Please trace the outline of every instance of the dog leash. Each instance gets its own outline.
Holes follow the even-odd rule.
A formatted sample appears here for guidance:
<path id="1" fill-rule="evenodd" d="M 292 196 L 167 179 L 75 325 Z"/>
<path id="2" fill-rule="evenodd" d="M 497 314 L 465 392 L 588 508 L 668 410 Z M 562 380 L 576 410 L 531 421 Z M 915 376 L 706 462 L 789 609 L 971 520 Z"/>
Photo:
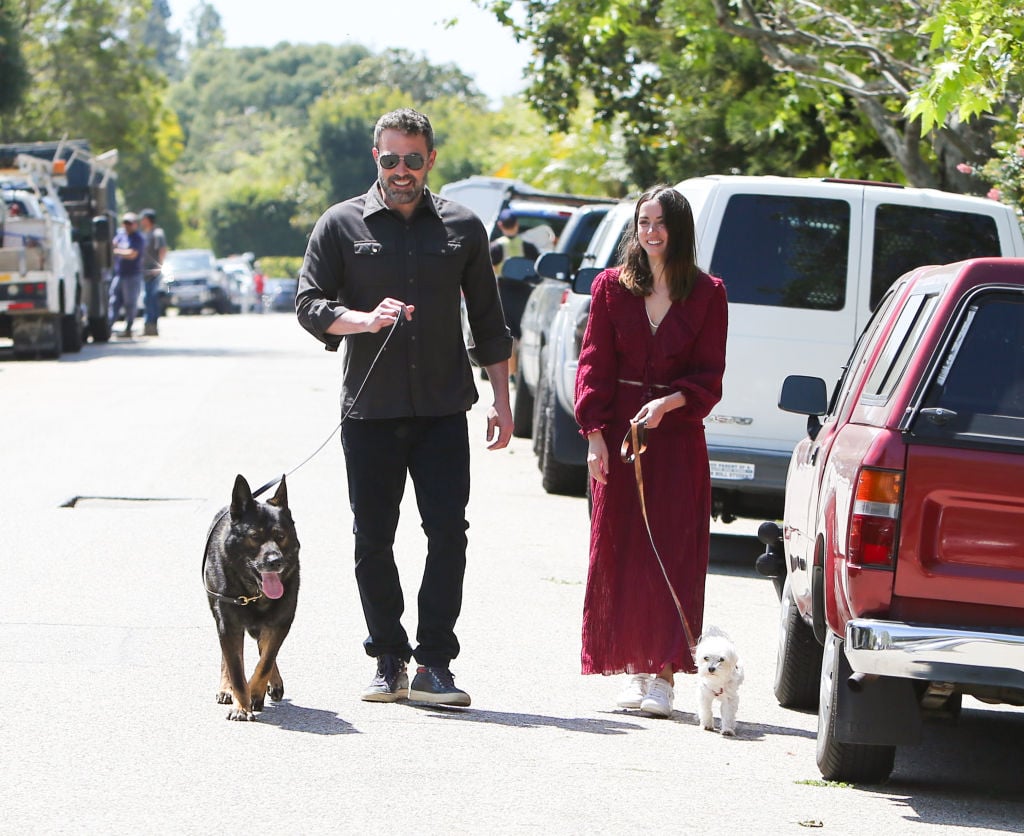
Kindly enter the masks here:
<path id="1" fill-rule="evenodd" d="M 645 496 L 641 460 L 641 455 L 647 450 L 647 432 L 646 421 L 630 422 L 630 428 L 623 439 L 620 449 L 620 458 L 624 463 L 633 465 L 642 516 L 652 549 L 672 598 L 685 634 L 691 656 L 694 655 L 696 644 L 679 598 L 674 590 L 663 561 L 655 543 L 646 508 Z"/>
<path id="2" fill-rule="evenodd" d="M 344 414 L 325 440 L 308 456 L 300 463 L 280 477 L 274 478 L 251 493 L 254 500 L 305 465 L 323 449 L 339 431 L 358 401 L 378 362 L 405 315 L 405 305 L 400 308 L 399 314 L 373 359 L 361 384 Z M 204 587 L 207 594 L 221 600 L 241 606 L 245 606 L 262 598 L 263 594 L 261 589 L 253 596 L 228 596 L 210 589 L 205 577 L 206 558 L 213 533 L 221 519 L 229 512 L 230 506 L 226 506 L 220 513 L 210 528 L 205 546 L 201 570 Z"/>

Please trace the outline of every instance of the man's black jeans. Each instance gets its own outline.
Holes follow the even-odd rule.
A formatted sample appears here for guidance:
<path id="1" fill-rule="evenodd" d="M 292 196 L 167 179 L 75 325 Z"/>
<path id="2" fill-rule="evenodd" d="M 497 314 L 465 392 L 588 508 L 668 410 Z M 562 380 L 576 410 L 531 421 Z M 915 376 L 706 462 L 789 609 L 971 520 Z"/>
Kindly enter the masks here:
<path id="1" fill-rule="evenodd" d="M 447 416 L 345 421 L 342 430 L 350 503 L 354 516 L 355 574 L 369 634 L 363 645 L 370 656 L 393 654 L 408 661 L 412 655 L 422 665 L 447 667 L 460 651 L 454 628 L 461 609 L 467 543 L 465 511 L 469 496 L 469 448 L 466 413 Z M 407 475 L 411 477 L 427 543 L 427 554 L 418 599 L 417 647 L 413 652 L 401 620 L 404 610 L 404 599 L 394 556 L 393 547 Z"/>

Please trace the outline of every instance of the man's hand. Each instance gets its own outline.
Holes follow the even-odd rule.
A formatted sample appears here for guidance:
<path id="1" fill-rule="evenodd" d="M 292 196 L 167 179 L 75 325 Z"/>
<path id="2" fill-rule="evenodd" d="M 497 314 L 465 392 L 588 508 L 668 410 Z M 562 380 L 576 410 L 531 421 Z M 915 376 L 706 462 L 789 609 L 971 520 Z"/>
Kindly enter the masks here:
<path id="1" fill-rule="evenodd" d="M 487 413 L 487 450 L 497 450 L 506 447 L 511 439 L 513 430 L 513 419 L 510 405 L 508 360 L 485 366 L 488 379 L 492 388 L 494 400 Z"/>
<path id="2" fill-rule="evenodd" d="M 374 310 L 365 314 L 365 331 L 372 333 L 378 332 L 383 328 L 394 325 L 403 314 L 406 321 L 411 321 L 415 306 L 406 304 L 398 300 L 388 297 L 381 301 Z"/>
<path id="3" fill-rule="evenodd" d="M 511 439 L 513 431 L 513 420 L 511 409 L 507 406 L 503 409 L 498 409 L 496 405 L 492 405 L 487 411 L 487 434 L 486 439 L 489 443 L 486 449 L 495 450 L 505 448 Z"/>

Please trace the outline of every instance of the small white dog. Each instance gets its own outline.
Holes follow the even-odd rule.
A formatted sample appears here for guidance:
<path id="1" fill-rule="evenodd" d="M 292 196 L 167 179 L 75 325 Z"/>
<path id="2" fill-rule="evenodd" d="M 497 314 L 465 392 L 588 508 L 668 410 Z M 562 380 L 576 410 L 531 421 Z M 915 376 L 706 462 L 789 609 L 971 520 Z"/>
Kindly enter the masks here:
<path id="1" fill-rule="evenodd" d="M 695 653 L 695 661 L 697 665 L 699 689 L 698 700 L 698 719 L 702 729 L 714 731 L 714 722 L 712 714 L 712 703 L 717 699 L 720 704 L 722 736 L 735 736 L 736 718 L 739 702 L 739 686 L 743 681 L 744 675 L 736 647 L 730 638 L 719 628 L 710 625 L 699 638 Z"/>

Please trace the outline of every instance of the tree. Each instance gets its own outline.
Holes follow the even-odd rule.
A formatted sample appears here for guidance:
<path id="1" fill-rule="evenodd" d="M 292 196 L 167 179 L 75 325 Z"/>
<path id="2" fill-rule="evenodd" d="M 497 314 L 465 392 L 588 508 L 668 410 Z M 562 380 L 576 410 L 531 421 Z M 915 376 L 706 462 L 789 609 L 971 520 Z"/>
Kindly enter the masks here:
<path id="1" fill-rule="evenodd" d="M 152 4 L 145 18 L 137 27 L 136 36 L 152 53 L 150 64 L 170 80 L 180 78 L 182 71 L 182 64 L 179 54 L 182 44 L 181 33 L 169 31 L 168 24 L 172 14 L 168 0 L 152 0 Z"/>
<path id="2" fill-rule="evenodd" d="M 14 12 L 14 3 L 10 0 L 0 0 L 0 80 L 0 114 L 13 110 L 20 104 L 30 81 L 27 65 L 21 47 L 21 35 L 20 16 Z"/>
<path id="3" fill-rule="evenodd" d="M 30 84 L 19 106 L 0 119 L 0 133 L 6 141 L 54 140 L 63 137 L 86 138 L 97 153 L 116 148 L 119 154 L 119 185 L 129 205 L 156 204 L 166 208 L 162 222 L 174 228 L 172 185 L 168 173 L 177 146 L 161 142 L 161 131 L 174 133 L 173 118 L 163 106 L 164 78 L 150 65 L 151 51 L 134 36 L 148 12 L 150 0 L 43 0 L 22 6 L 21 21 L 25 62 L 30 74 Z"/>
<path id="4" fill-rule="evenodd" d="M 592 92 L 596 119 L 617 128 L 635 181 L 648 184 L 660 180 L 676 181 L 695 173 L 734 172 L 800 173 L 824 170 L 828 146 L 813 103 L 794 94 L 791 88 L 778 82 L 754 45 L 721 32 L 705 5 L 673 0 L 648 0 L 640 3 L 617 0 L 493 0 L 484 3 L 519 39 L 534 43 L 534 57 L 528 70 L 527 99 L 553 130 L 566 131 L 586 89 Z"/>
<path id="5" fill-rule="evenodd" d="M 549 120 L 575 108 L 582 83 L 594 90 L 599 108 L 626 115 L 626 131 L 672 135 L 686 134 L 669 121 L 674 86 L 665 80 L 679 80 L 685 67 L 702 68 L 706 56 L 740 42 L 752 45 L 775 74 L 771 82 L 729 91 L 742 76 L 727 69 L 725 84 L 705 76 L 706 101 L 718 107 L 717 96 L 756 105 L 758 100 L 746 94 L 760 92 L 776 111 L 771 130 L 782 142 L 794 124 L 806 131 L 802 147 L 812 150 L 816 141 L 805 120 L 811 107 L 827 137 L 834 162 L 868 159 L 868 168 L 884 168 L 884 156 L 896 162 L 895 173 L 915 185 L 970 190 L 970 179 L 956 168 L 965 157 L 982 154 L 991 147 L 993 119 L 958 122 L 925 137 L 921 119 L 908 118 L 902 110 L 914 88 L 924 80 L 930 54 L 928 37 L 921 31 L 936 3 L 880 4 L 854 0 L 712 0 L 710 6 L 679 0 L 481 0 L 520 38 L 535 44 L 531 100 Z M 731 102 L 724 106 L 726 125 L 738 110 Z M 553 94 L 544 102 L 545 89 Z"/>
<path id="6" fill-rule="evenodd" d="M 984 117 L 1015 113 L 1015 118 L 997 119 L 992 157 L 966 157 L 959 166 L 964 173 L 977 176 L 994 184 L 995 188 L 990 194 L 1016 206 L 1019 214 L 1024 210 L 1024 73 L 1024 10 L 1016 0 L 945 0 L 921 31 L 932 36 L 930 46 L 935 56 L 928 77 L 909 98 L 903 110 L 909 118 L 919 118 L 927 131 Z"/>

